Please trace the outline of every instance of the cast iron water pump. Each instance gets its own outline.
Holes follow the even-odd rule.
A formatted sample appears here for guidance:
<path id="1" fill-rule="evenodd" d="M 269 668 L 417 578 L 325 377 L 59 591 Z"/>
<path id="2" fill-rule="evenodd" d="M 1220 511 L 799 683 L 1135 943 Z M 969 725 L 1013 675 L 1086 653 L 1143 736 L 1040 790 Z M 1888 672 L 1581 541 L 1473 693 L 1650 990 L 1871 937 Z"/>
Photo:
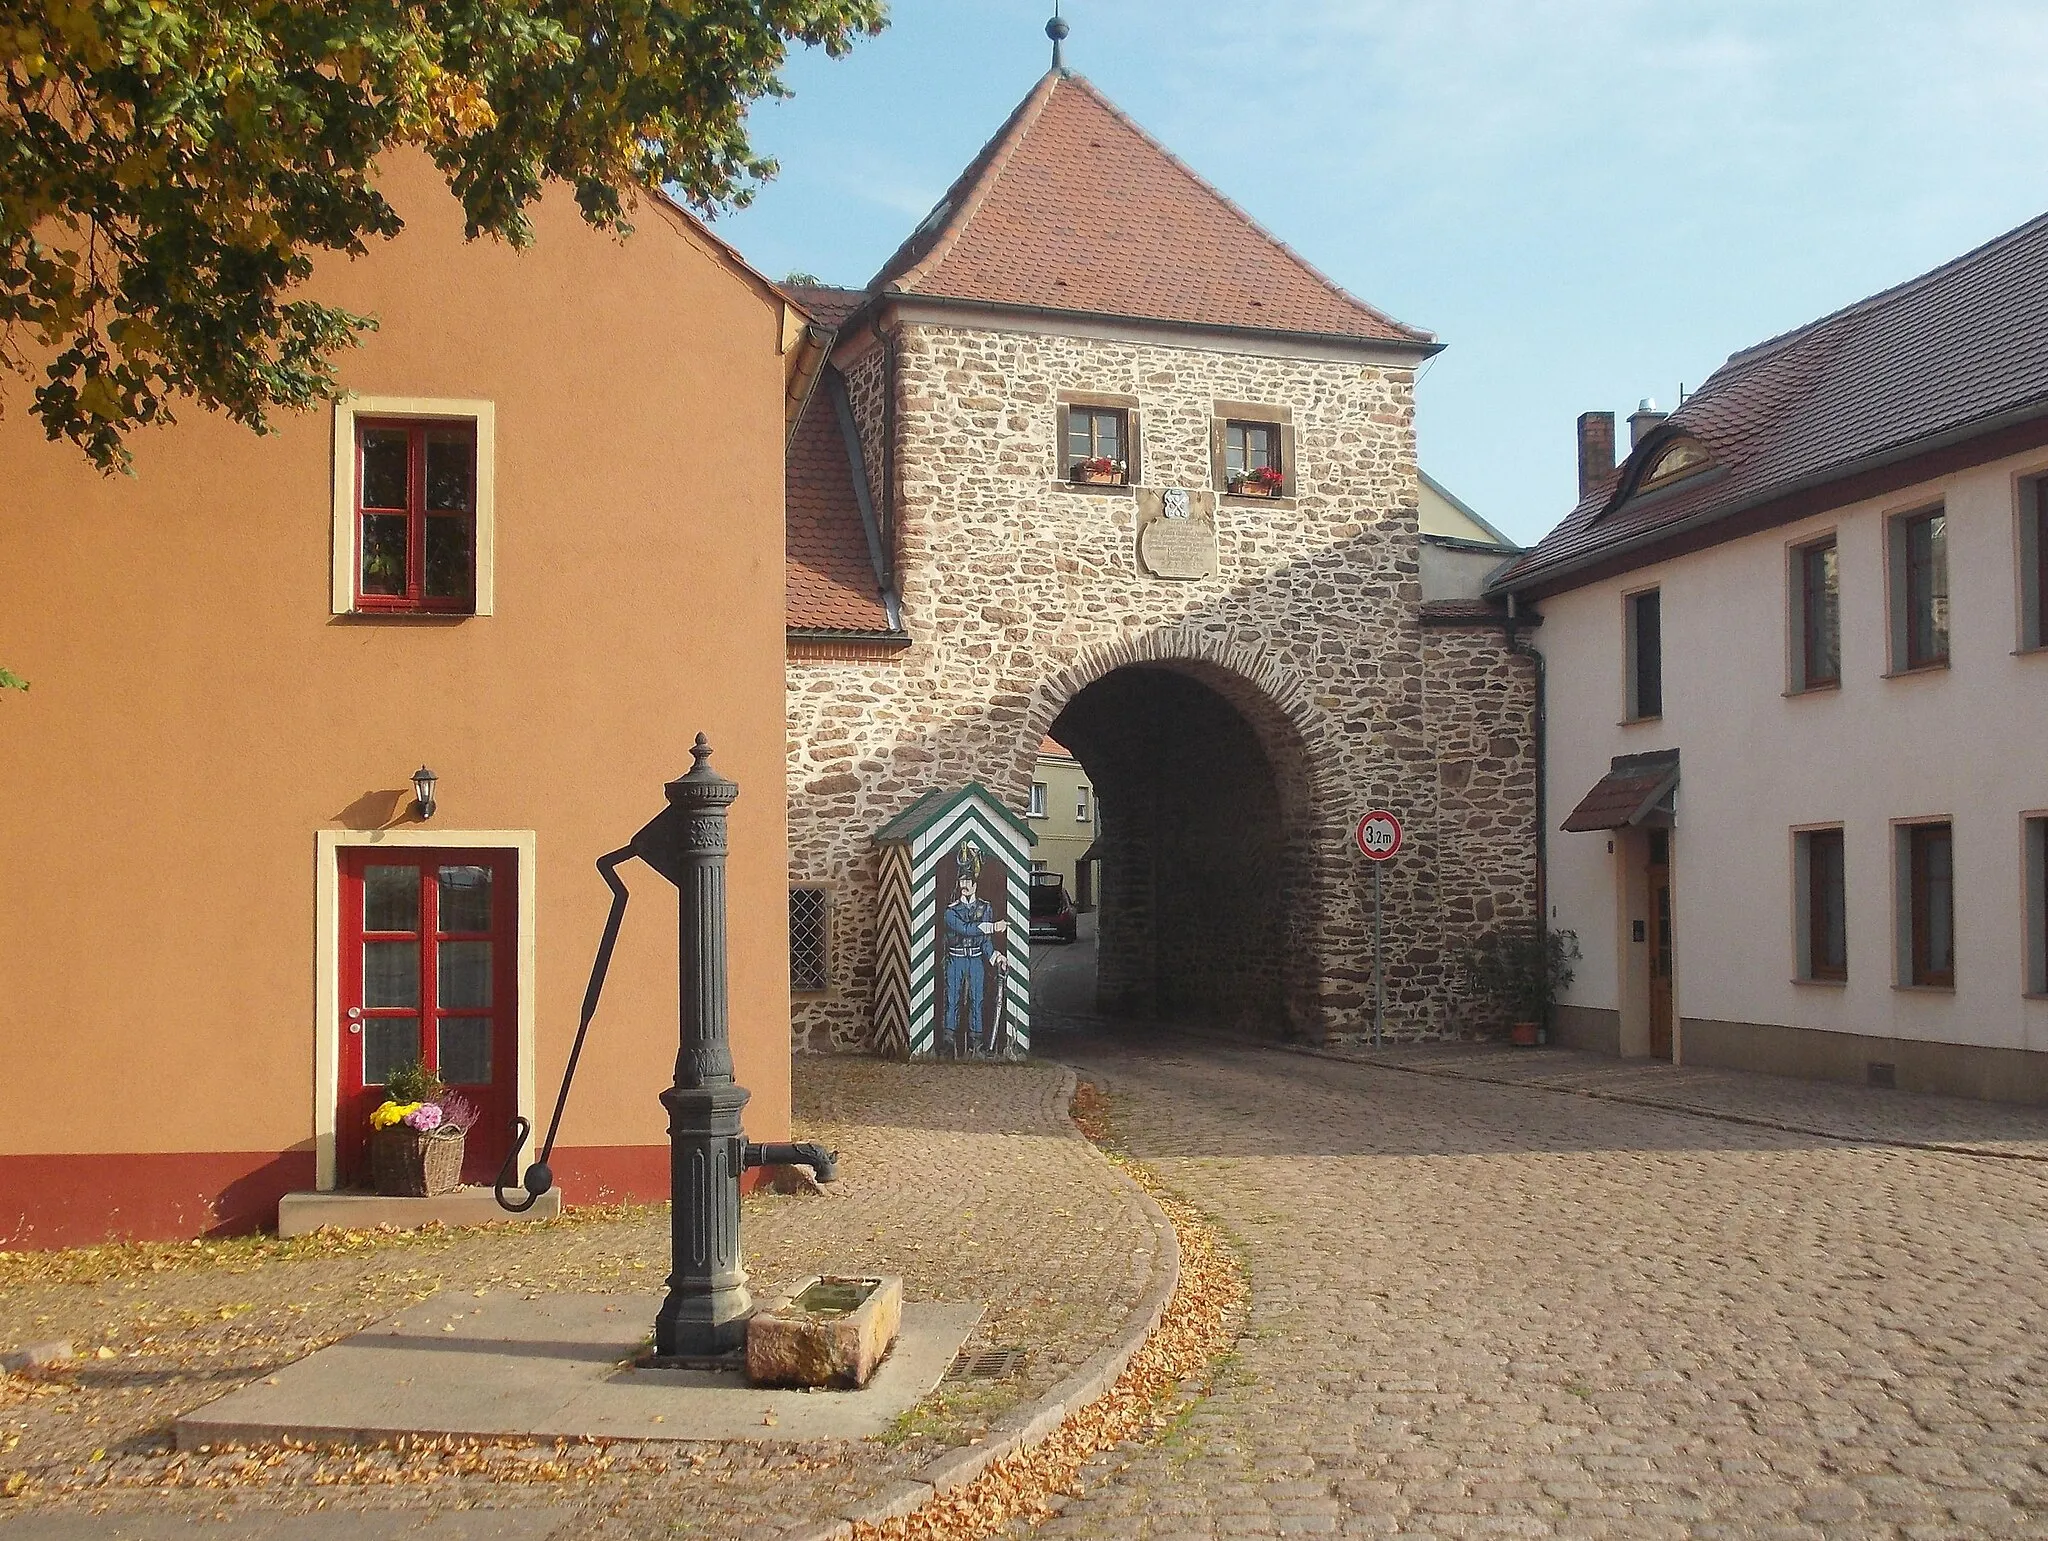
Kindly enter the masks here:
<path id="1" fill-rule="evenodd" d="M 716 1358 L 742 1347 L 752 1307 L 739 1255 L 739 1181 L 744 1169 L 767 1165 L 810 1165 L 821 1182 L 834 1180 L 836 1157 L 816 1144 L 756 1144 L 744 1139 L 741 1116 L 750 1093 L 734 1083 L 728 1035 L 725 867 L 728 812 L 739 786 L 711 769 L 708 739 L 700 733 L 694 742 L 692 770 L 664 787 L 669 806 L 636 834 L 628 846 L 599 858 L 597 868 L 614 895 L 546 1140 L 524 1178 L 525 1202 L 506 1197 L 531 1125 L 523 1118 L 515 1120 L 515 1143 L 496 1184 L 497 1201 L 509 1211 L 524 1211 L 554 1185 L 548 1162 L 588 1027 L 595 1012 L 629 896 L 617 868 L 635 856 L 679 888 L 679 1045 L 671 1087 L 660 1095 L 670 1119 L 672 1268 L 656 1323 L 656 1355 L 666 1358 Z"/>

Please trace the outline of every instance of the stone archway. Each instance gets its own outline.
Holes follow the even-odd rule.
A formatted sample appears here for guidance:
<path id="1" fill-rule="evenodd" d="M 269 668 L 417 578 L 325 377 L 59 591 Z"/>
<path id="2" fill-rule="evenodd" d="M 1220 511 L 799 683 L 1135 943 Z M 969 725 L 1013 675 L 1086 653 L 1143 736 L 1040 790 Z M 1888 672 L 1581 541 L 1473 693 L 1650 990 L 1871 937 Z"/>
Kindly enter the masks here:
<path id="1" fill-rule="evenodd" d="M 1101 820 L 1100 1007 L 1107 1015 L 1201 1022 L 1266 1036 L 1314 1037 L 1320 1032 L 1322 918 L 1327 892 L 1317 834 L 1330 801 L 1318 748 L 1327 729 L 1303 687 L 1262 649 L 1191 627 L 1150 633 L 1092 650 L 1039 683 L 1024 717 L 1008 793 L 1022 800 L 1041 738 L 1054 729 L 1093 780 Z"/>

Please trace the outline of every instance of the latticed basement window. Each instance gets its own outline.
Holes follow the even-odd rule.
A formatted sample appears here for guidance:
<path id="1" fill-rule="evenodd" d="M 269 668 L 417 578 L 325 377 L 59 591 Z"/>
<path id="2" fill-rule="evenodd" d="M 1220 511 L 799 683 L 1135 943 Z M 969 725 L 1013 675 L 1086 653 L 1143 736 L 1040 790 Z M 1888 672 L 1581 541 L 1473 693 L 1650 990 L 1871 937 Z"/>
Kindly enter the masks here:
<path id="1" fill-rule="evenodd" d="M 823 888 L 797 887 L 789 890 L 789 924 L 792 992 L 817 993 L 829 990 L 829 891 Z"/>

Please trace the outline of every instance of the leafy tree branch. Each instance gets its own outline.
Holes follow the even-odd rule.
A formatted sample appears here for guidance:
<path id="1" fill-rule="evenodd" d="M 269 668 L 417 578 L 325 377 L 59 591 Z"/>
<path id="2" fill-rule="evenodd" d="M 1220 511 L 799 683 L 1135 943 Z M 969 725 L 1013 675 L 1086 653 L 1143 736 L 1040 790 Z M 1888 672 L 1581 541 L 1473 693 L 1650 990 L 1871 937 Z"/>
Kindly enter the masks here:
<path id="1" fill-rule="evenodd" d="M 261 432 L 273 408 L 301 408 L 335 393 L 334 361 L 375 319 L 293 295 L 322 251 L 356 255 L 399 232 L 402 221 L 374 187 L 377 156 L 398 145 L 425 149 L 465 209 L 467 233 L 526 243 L 531 206 L 550 183 L 567 184 L 593 227 L 621 230 L 636 193 L 663 186 L 701 213 L 744 205 L 775 166 L 751 147 L 744 117 L 754 101 L 788 94 L 778 75 L 791 43 L 822 47 L 835 57 L 885 24 L 882 0 L 109 0 L 0 0 L 0 372 L 35 381 L 30 407 L 50 438 L 68 440 L 102 471 L 125 469 L 132 430 L 172 420 L 173 403 L 191 399 Z"/>

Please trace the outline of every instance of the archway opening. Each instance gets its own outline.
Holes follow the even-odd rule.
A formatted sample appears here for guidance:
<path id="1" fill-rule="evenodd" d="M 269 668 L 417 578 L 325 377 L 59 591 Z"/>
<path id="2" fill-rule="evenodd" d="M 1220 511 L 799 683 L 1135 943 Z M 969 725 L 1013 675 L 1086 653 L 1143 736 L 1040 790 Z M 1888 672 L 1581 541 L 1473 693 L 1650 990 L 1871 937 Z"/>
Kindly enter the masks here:
<path id="1" fill-rule="evenodd" d="M 1052 736 L 1078 759 L 1092 788 L 1095 824 L 1089 887 L 1097 908 L 1083 919 L 1083 941 L 1070 951 L 1051 944 L 1034 951 L 1034 1018 L 1054 1030 L 1078 1020 L 1172 1021 L 1277 1038 L 1301 1029 L 1314 1000 L 1304 945 L 1309 885 L 1301 860 L 1308 813 L 1304 758 L 1280 716 L 1244 682 L 1208 665 L 1191 664 L 1118 667 L 1076 691 L 1052 724 Z M 1083 978 L 1092 945 L 1093 979 Z"/>

